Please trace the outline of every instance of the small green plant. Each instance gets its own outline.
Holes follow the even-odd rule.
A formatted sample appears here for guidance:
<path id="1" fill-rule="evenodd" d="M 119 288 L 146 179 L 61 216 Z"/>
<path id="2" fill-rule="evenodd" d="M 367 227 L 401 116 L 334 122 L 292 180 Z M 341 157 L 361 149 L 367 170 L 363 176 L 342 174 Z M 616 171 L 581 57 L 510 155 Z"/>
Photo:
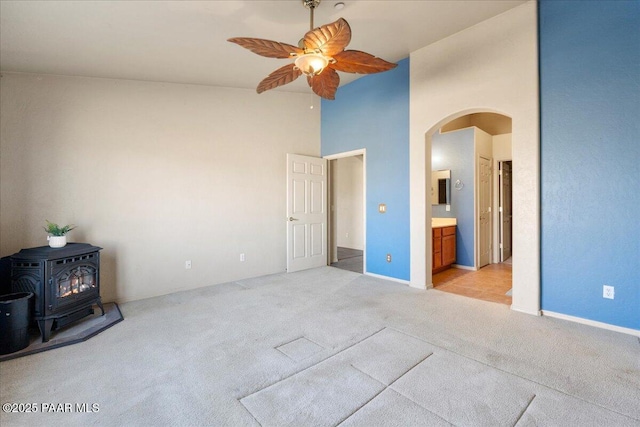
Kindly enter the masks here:
<path id="1" fill-rule="evenodd" d="M 71 225 L 66 225 L 62 227 L 61 227 L 57 224 L 50 222 L 46 219 L 47 225 L 44 229 L 53 236 L 63 236 L 67 234 L 67 233 L 75 228 L 75 226 Z"/>

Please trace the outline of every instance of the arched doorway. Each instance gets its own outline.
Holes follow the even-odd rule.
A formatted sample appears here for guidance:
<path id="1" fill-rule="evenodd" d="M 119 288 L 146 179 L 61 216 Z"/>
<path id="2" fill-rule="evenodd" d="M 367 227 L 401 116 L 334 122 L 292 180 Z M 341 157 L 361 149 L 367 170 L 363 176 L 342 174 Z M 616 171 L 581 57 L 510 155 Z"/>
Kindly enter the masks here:
<path id="1" fill-rule="evenodd" d="M 502 263 L 511 246 L 510 217 L 510 187 L 504 183 L 503 169 L 507 172 L 512 160 L 512 119 L 508 116 L 492 112 L 477 112 L 459 117 L 445 124 L 431 136 L 432 153 L 431 192 L 426 203 L 432 214 L 432 228 L 427 227 L 427 238 L 432 237 L 432 281 L 434 288 L 447 292 L 488 301 L 511 305 L 512 262 Z"/>
<path id="2" fill-rule="evenodd" d="M 419 192 L 421 200 L 412 194 L 412 212 L 422 213 L 425 222 L 412 220 L 412 248 L 419 245 L 415 245 L 416 237 L 421 238 L 424 251 L 424 258 L 412 258 L 412 286 L 433 288 L 432 267 L 432 255 L 433 251 L 431 238 L 426 238 L 426 231 L 431 227 L 432 213 L 425 202 L 430 189 L 432 154 L 433 136 L 444 126 L 464 116 L 481 113 L 492 113 L 504 116 L 510 117 L 509 113 L 489 108 L 473 108 L 452 113 L 439 120 L 423 134 L 421 154 L 417 159 L 424 172 L 421 176 L 421 182 L 417 182 L 414 175 L 411 183 L 414 188 L 423 188 Z M 527 227 L 526 220 L 528 212 L 522 210 L 530 205 L 538 206 L 539 194 L 530 192 L 527 196 L 527 200 L 514 213 L 514 221 L 517 225 L 514 232 L 516 236 L 520 233 L 519 239 L 528 243 L 523 250 L 522 257 L 513 258 L 513 300 L 512 309 L 533 314 L 539 314 L 539 263 L 532 265 L 528 262 L 539 257 L 539 223 L 532 224 L 533 228 Z M 519 129 L 515 119 L 513 125 L 513 157 L 517 159 L 518 153 L 522 154 L 522 141 L 518 141 Z M 512 182 L 515 194 L 514 198 L 518 199 L 517 192 L 523 193 L 530 183 L 526 181 L 519 181 L 516 175 Z M 517 295 L 526 304 L 516 305 L 516 299 Z M 538 250 L 532 251 L 530 236 L 534 236 L 534 247 Z M 525 233 L 520 232 L 523 227 L 532 228 Z M 423 233 L 420 237 L 413 233 L 418 230 Z M 425 286 L 420 286 L 421 274 L 424 281 Z M 527 274 L 529 269 L 537 274 Z M 516 237 L 515 245 L 520 246 Z M 412 250 L 412 255 L 419 252 Z M 534 176 L 539 176 L 538 170 Z M 420 273 L 414 275 L 414 271 Z M 418 277 L 418 281 L 413 280 Z"/>
<path id="3" fill-rule="evenodd" d="M 510 309 L 536 315 L 540 315 L 540 140 L 537 26 L 537 9 L 535 3 L 527 3 L 511 11 L 411 53 L 410 62 L 410 248 L 411 252 L 410 283 L 413 287 L 424 288 L 432 285 L 431 268 L 432 260 L 426 255 L 431 253 L 431 239 L 424 238 L 432 216 L 425 203 L 427 191 L 426 181 L 431 172 L 431 136 L 445 124 L 464 115 L 480 112 L 494 112 L 512 117 L 513 151 L 513 163 L 518 165 L 518 173 L 513 175 L 513 216 L 514 244 L 519 250 L 513 261 L 513 300 Z"/>

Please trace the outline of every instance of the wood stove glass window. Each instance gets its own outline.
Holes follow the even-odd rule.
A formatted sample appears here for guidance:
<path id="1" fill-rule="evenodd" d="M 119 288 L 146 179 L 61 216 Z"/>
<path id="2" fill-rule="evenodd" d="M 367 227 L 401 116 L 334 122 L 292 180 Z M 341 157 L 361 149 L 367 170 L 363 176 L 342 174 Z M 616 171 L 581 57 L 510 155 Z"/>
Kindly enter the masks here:
<path id="1" fill-rule="evenodd" d="M 79 266 L 70 270 L 68 273 L 60 275 L 57 281 L 56 294 L 57 298 L 63 298 L 90 290 L 96 288 L 96 269 L 90 266 Z"/>

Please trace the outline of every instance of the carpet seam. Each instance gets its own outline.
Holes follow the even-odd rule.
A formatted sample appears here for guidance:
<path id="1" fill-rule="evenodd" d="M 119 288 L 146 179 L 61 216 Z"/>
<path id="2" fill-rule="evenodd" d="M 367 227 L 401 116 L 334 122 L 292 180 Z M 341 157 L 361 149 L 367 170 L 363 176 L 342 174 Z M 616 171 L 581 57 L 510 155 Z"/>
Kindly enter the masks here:
<path id="1" fill-rule="evenodd" d="M 414 403 L 415 405 L 420 407 L 426 411 L 434 415 L 439 418 L 446 423 L 447 423 L 453 426 L 457 426 L 457 424 L 455 424 L 451 421 L 448 420 L 437 414 L 430 409 L 412 399 L 410 396 L 408 396 L 401 391 L 389 386 L 388 389 L 398 394 L 406 399 L 410 402 Z"/>
<path id="2" fill-rule="evenodd" d="M 317 345 L 323 349 L 327 350 L 325 346 L 314 341 L 305 335 L 306 336 L 302 336 L 302 338 L 304 338 L 311 342 L 312 342 L 312 343 Z"/>
<path id="3" fill-rule="evenodd" d="M 419 365 L 426 360 L 435 353 L 431 352 L 415 364 L 412 366 L 405 372 L 389 384 L 387 387 L 391 387 L 394 384 L 404 376 L 414 369 Z"/>
<path id="4" fill-rule="evenodd" d="M 365 372 L 356 366 L 352 363 L 348 364 L 353 368 L 372 379 L 381 384 L 386 388 L 390 388 L 394 384 L 400 379 L 407 374 L 421 363 L 434 354 L 431 352 L 415 364 L 409 368 L 397 378 L 390 383 L 386 384 L 382 381 Z"/>
<path id="5" fill-rule="evenodd" d="M 336 427 L 337 427 L 342 424 L 372 401 L 388 388 L 388 387 L 376 379 L 356 368 L 352 365 L 349 366 L 351 366 L 359 372 L 360 372 L 377 382 L 378 382 L 384 386 L 380 391 L 376 393 L 369 399 L 344 418 L 344 419 L 338 422 L 335 426 Z"/>
<path id="6" fill-rule="evenodd" d="M 430 409 L 417 402 L 411 398 L 412 397 L 406 395 L 399 390 L 395 389 L 390 386 L 388 388 L 401 396 L 406 399 L 425 410 L 439 418 L 449 424 L 453 426 L 457 426 L 457 424 L 455 424 L 451 421 L 444 418 Z"/>
<path id="7" fill-rule="evenodd" d="M 413 366 L 386 387 L 395 392 L 406 399 L 407 399 L 415 404 L 420 407 L 451 425 L 455 426 L 455 424 L 429 409 L 412 399 L 411 397 L 407 396 L 400 391 L 392 387 L 394 384 L 407 374 L 418 366 L 425 361 L 435 353 L 431 352 L 421 360 Z"/>
<path id="8" fill-rule="evenodd" d="M 516 426 L 527 411 L 530 406 L 535 398 L 536 398 L 536 394 L 534 393 L 527 404 L 521 412 L 519 416 L 517 418 L 513 426 L 514 427 Z"/>
<path id="9" fill-rule="evenodd" d="M 354 365 L 349 363 L 350 366 L 373 380 L 383 385 L 384 387 L 381 391 L 377 393 L 336 425 L 338 427 L 351 417 L 354 415 L 386 390 L 390 390 L 396 393 L 415 404 L 419 407 L 439 418 L 451 425 L 455 425 L 434 412 L 415 401 L 392 387 L 395 383 L 427 359 L 435 353 L 431 352 L 408 369 L 388 385 L 376 378 L 363 371 Z"/>
<path id="10" fill-rule="evenodd" d="M 278 345 L 278 346 L 272 348 L 276 350 L 291 360 L 295 362 L 300 362 L 307 359 L 317 353 L 321 351 L 326 349 L 325 347 L 315 342 L 303 335 L 299 337 L 287 342 Z M 301 339 L 305 339 L 314 344 L 320 347 L 323 350 L 319 350 L 311 354 L 310 355 L 299 360 L 295 359 L 292 357 L 283 352 L 280 348 L 278 348 L 291 343 Z"/>
<path id="11" fill-rule="evenodd" d="M 290 360 L 296 362 L 300 362 L 294 359 L 290 356 L 285 353 L 278 348 L 277 347 L 273 349 L 277 351 L 286 357 Z M 285 345 L 284 343 L 283 345 Z"/>
<path id="12" fill-rule="evenodd" d="M 392 327 L 386 327 L 397 332 L 418 340 L 446 351 L 450 352 L 459 356 L 476 362 L 504 373 L 538 385 L 547 389 L 552 390 L 567 396 L 574 398 L 583 402 L 628 418 L 635 421 L 640 421 L 640 420 L 631 415 L 625 414 L 613 409 L 594 402 L 591 402 L 581 397 L 574 395 L 539 382 L 532 379 L 526 378 L 512 372 L 510 372 L 482 361 L 473 358 L 460 353 L 430 342 L 424 339 Z"/>
<path id="13" fill-rule="evenodd" d="M 238 399 L 237 400 L 238 402 L 245 410 L 254 420 L 260 427 L 262 427 L 262 425 L 260 422 L 250 410 Z"/>
<path id="14" fill-rule="evenodd" d="M 306 339 L 314 344 L 315 344 L 325 349 L 325 347 L 311 340 L 304 335 L 300 335 L 300 336 L 290 340 L 277 345 L 278 346 L 276 346 L 272 348 L 277 349 L 282 346 L 286 345 L 303 338 Z"/>
<path id="15" fill-rule="evenodd" d="M 304 372 L 327 361 L 332 358 L 337 356 L 349 349 L 355 346 L 376 335 L 386 329 L 388 328 L 383 326 L 383 328 L 365 337 L 361 340 L 354 343 L 346 347 L 338 352 L 327 357 L 307 367 L 302 370 L 295 372 L 288 376 L 284 377 L 269 385 L 254 391 L 242 397 L 238 398 L 239 401 L 259 392 L 263 391 L 280 383 L 294 376 Z"/>
<path id="16" fill-rule="evenodd" d="M 290 340 L 277 345 L 274 347 L 272 348 L 277 349 L 279 349 L 277 348 L 291 343 L 302 338 L 304 338 L 304 335 L 300 335 L 302 336 L 299 336 Z"/>

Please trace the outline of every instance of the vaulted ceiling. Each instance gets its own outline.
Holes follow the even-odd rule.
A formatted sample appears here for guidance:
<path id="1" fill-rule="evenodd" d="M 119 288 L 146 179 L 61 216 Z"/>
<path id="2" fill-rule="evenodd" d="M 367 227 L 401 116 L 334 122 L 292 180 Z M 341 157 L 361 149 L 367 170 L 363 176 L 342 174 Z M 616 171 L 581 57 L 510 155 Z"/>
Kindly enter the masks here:
<path id="1" fill-rule="evenodd" d="M 295 44 L 309 28 L 309 13 L 300 0 L 264 1 L 2 1 L 0 5 L 0 69 L 4 71 L 141 80 L 245 88 L 253 88 L 272 71 L 285 64 L 286 60 L 261 57 L 226 41 L 230 37 L 257 37 Z M 350 23 L 353 36 L 348 48 L 365 51 L 392 62 L 408 57 L 409 53 L 521 4 L 523 0 L 421 1 L 379 1 L 345 0 L 342 10 L 335 9 L 336 1 L 323 0 L 315 12 L 315 27 L 344 18 Z M 304 78 L 275 90 L 302 92 L 309 91 Z M 357 76 L 340 73 L 342 84 L 353 80 Z"/>

